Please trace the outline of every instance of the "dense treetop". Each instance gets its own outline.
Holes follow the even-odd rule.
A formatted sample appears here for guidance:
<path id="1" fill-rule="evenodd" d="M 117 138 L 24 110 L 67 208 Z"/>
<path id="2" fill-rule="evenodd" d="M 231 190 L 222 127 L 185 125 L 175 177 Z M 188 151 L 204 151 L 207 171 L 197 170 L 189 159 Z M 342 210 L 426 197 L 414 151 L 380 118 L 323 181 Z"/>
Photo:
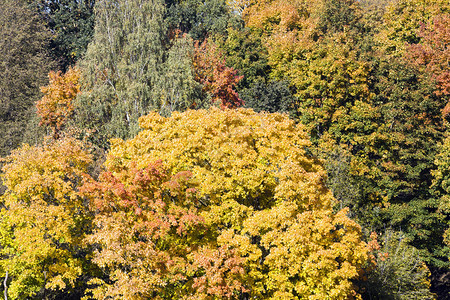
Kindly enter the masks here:
<path id="1" fill-rule="evenodd" d="M 0 5 L 0 147 L 2 170 L 0 192 L 0 276 L 4 281 L 3 291 L 11 299 L 100 299 L 428 299 L 449 298 L 450 250 L 449 146 L 450 96 L 450 3 L 445 0 L 290 0 L 112 0 L 86 1 L 3 0 Z"/>

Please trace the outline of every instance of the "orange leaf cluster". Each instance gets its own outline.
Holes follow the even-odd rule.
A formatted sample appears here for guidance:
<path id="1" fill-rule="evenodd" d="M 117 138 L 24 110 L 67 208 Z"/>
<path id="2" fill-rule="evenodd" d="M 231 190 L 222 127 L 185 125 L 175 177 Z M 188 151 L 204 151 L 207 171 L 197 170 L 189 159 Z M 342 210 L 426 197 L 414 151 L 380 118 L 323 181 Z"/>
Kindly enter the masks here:
<path id="1" fill-rule="evenodd" d="M 418 35 L 423 39 L 420 44 L 410 46 L 410 54 L 417 64 L 425 66 L 427 71 L 430 72 L 436 81 L 438 89 L 436 92 L 437 95 L 450 95 L 450 70 L 449 66 L 450 56 L 450 14 L 437 15 L 426 25 L 422 25 Z"/>
<path id="2" fill-rule="evenodd" d="M 215 44 L 207 40 L 203 41 L 201 44 L 197 41 L 194 45 L 194 57 L 195 79 L 197 81 L 203 85 L 203 91 L 211 94 L 213 104 L 214 103 L 218 102 L 222 108 L 234 108 L 244 105 L 243 101 L 239 97 L 234 88 L 244 76 L 237 76 L 237 70 L 226 66 L 224 56 Z"/>
<path id="3" fill-rule="evenodd" d="M 218 249 L 204 236 L 211 236 L 211 229 L 206 227 L 204 219 L 199 213 L 196 186 L 191 182 L 192 172 L 179 172 L 171 176 L 159 160 L 143 168 L 138 168 L 134 162 L 119 172 L 106 171 L 100 175 L 100 180 L 87 183 L 81 188 L 82 194 L 89 198 L 96 213 L 94 233 L 86 240 L 91 244 L 100 246 L 94 257 L 94 262 L 109 272 L 111 283 L 103 283 L 92 292 L 99 300 L 107 296 L 125 299 L 165 299 L 164 295 L 171 295 L 178 299 L 207 299 L 211 296 L 230 298 L 234 293 L 243 290 L 241 281 L 236 279 L 243 273 L 242 261 L 232 249 L 224 247 Z"/>
<path id="4" fill-rule="evenodd" d="M 76 68 L 71 68 L 64 74 L 60 71 L 56 72 L 52 71 L 49 74 L 49 85 L 41 88 L 41 92 L 44 93 L 43 98 L 36 103 L 37 111 L 41 119 L 40 125 L 50 127 L 53 133 L 54 138 L 58 138 L 60 132 L 66 124 L 68 119 L 72 116 L 74 109 L 73 102 L 75 98 L 80 91 L 80 87 L 79 80 L 82 73 Z"/>

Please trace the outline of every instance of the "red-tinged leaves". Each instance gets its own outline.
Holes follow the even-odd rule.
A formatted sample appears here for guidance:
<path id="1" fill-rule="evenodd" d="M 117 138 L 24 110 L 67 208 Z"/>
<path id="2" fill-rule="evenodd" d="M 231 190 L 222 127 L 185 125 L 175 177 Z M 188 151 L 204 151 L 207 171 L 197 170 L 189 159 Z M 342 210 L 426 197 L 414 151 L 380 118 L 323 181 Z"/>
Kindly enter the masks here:
<path id="1" fill-rule="evenodd" d="M 240 281 L 229 280 L 228 272 L 242 271 L 242 260 L 231 250 L 217 251 L 215 244 L 210 245 L 210 239 L 202 237 L 211 236 L 214 229 L 206 227 L 205 221 L 196 207 L 197 188 L 191 180 L 192 172 L 182 171 L 171 176 L 163 166 L 160 160 L 141 169 L 133 162 L 118 172 L 106 172 L 101 174 L 99 182 L 92 181 L 84 185 L 81 190 L 84 195 L 91 199 L 92 209 L 97 211 L 94 233 L 86 239 L 89 243 L 101 246 L 94 257 L 94 262 L 109 272 L 111 283 L 102 285 L 92 291 L 99 300 L 106 296 L 135 299 L 142 297 L 151 297 L 169 295 L 178 299 L 190 295 L 192 299 L 200 299 L 208 295 L 217 295 L 228 297 L 234 292 L 241 289 Z M 197 278 L 204 277 L 214 273 L 215 281 L 208 280 L 201 284 Z M 203 263 L 205 259 L 209 259 L 211 263 Z M 207 257 L 202 253 L 211 254 Z"/>
<path id="2" fill-rule="evenodd" d="M 196 42 L 194 46 L 194 56 L 195 80 L 203 85 L 203 91 L 209 93 L 211 96 L 213 104 L 214 103 L 218 102 L 222 108 L 234 108 L 242 106 L 244 103 L 239 97 L 234 88 L 243 77 L 237 75 L 237 70 L 226 66 L 225 62 L 225 58 L 216 45 L 212 42 L 206 40 L 202 43 Z"/>
<path id="3" fill-rule="evenodd" d="M 434 17 L 428 24 L 422 26 L 419 32 L 419 36 L 422 39 L 420 44 L 410 46 L 409 56 L 414 60 L 416 64 L 424 66 L 427 72 L 428 72 L 436 79 L 437 88 L 436 95 L 450 95 L 450 70 L 449 66 L 450 56 L 450 14 L 443 14 Z"/>
<path id="4" fill-rule="evenodd" d="M 244 274 L 245 270 L 242 266 L 245 259 L 236 255 L 236 250 L 230 248 L 226 246 L 221 246 L 220 248 L 216 249 L 203 248 L 198 252 L 194 254 L 194 266 L 204 271 L 202 276 L 195 277 L 193 287 L 198 289 L 199 292 L 204 294 L 221 298 L 232 298 L 236 292 L 247 292 L 239 277 Z"/>

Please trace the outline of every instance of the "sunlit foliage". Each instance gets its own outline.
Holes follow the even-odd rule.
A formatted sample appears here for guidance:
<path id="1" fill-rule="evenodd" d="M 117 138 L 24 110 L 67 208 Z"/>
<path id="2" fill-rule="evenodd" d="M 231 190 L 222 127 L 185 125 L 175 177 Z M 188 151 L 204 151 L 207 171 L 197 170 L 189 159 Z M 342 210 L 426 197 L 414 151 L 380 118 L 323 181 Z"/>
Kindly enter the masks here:
<path id="1" fill-rule="evenodd" d="M 242 78 L 242 76 L 238 76 L 237 71 L 231 67 L 227 67 L 225 63 L 225 59 L 223 54 L 213 42 L 206 40 L 201 43 L 195 42 L 195 49 L 193 58 L 195 71 L 195 79 L 202 84 L 203 90 L 211 100 L 212 103 L 218 103 L 223 108 L 235 108 L 243 105 L 244 104 L 235 90 L 235 87 Z"/>
<path id="2" fill-rule="evenodd" d="M 64 75 L 61 71 L 55 72 L 53 71 L 49 73 L 49 77 L 50 81 L 49 85 L 41 88 L 41 92 L 44 93 L 44 97 L 36 103 L 37 112 L 41 119 L 40 125 L 49 127 L 52 131 L 54 139 L 59 137 L 59 132 L 64 129 L 70 117 L 72 117 L 74 109 L 73 103 L 77 95 L 80 91 L 80 85 L 79 80 L 81 75 L 79 70 L 76 68 L 70 68 Z"/>
<path id="3" fill-rule="evenodd" d="M 5 272 L 9 272 L 8 295 L 13 299 L 24 299 L 30 297 L 42 297 L 49 291 L 69 291 L 75 287 L 77 280 L 84 272 L 87 265 L 82 240 L 89 225 L 90 216 L 86 202 L 78 193 L 78 187 L 86 177 L 85 172 L 92 159 L 80 142 L 70 138 L 56 140 L 39 147 L 33 147 L 26 145 L 16 150 L 6 158 L 2 179 L 7 188 L 5 194 L 0 197 L 2 205 L 0 220 L 1 255 L 0 266 L 4 276 Z"/>
<path id="4" fill-rule="evenodd" d="M 367 247 L 361 240 L 360 227 L 346 216 L 347 210 L 332 213 L 333 198 L 324 185 L 325 173 L 318 161 L 306 154 L 305 147 L 310 145 L 303 128 L 294 124 L 287 116 L 278 114 L 257 114 L 250 110 L 220 110 L 213 108 L 208 111 L 200 110 L 174 114 L 168 119 L 153 113 L 140 119 L 143 131 L 130 141 L 112 140 L 112 147 L 105 165 L 111 173 L 105 174 L 104 180 L 108 188 L 95 194 L 94 201 L 109 210 L 97 217 L 97 229 L 92 238 L 102 246 L 96 258 L 110 272 L 113 285 L 104 284 L 102 292 L 131 291 L 136 299 L 149 293 L 145 285 L 137 285 L 142 265 L 150 276 L 156 276 L 164 283 L 150 279 L 156 290 L 166 287 L 171 289 L 157 295 L 164 299 L 177 295 L 176 285 L 187 286 L 188 291 L 194 289 L 201 299 L 215 293 L 216 284 L 222 285 L 222 296 L 235 299 L 241 294 L 271 299 L 290 298 L 300 295 L 312 299 L 340 299 L 358 295 L 352 283 L 367 260 Z M 170 184 L 182 189 L 177 194 L 163 192 L 168 178 L 149 184 L 150 195 L 140 181 L 156 172 L 154 163 L 159 160 L 170 176 L 181 177 L 176 173 L 189 174 L 189 184 L 196 188 L 195 197 L 186 202 L 186 189 L 190 185 Z M 178 251 L 177 256 L 192 250 L 192 265 L 200 270 L 191 274 L 195 283 L 189 287 L 189 276 L 174 278 L 167 264 L 179 265 L 178 272 L 186 270 L 189 260 L 174 257 L 173 262 L 166 253 L 160 257 L 162 266 L 155 266 L 149 255 L 159 254 L 162 246 L 165 251 Z M 192 234 L 180 235 L 183 229 L 177 229 L 182 218 L 192 226 Z M 169 211 L 181 205 L 186 205 L 179 215 L 171 217 Z M 137 228 L 156 227 L 148 231 L 145 239 Z M 170 224 L 157 226 L 163 220 L 172 220 Z M 180 243 L 180 239 L 190 238 L 190 244 Z M 234 292 L 228 293 L 231 282 L 235 286 Z M 160 230 L 169 230 L 166 235 L 160 237 Z M 185 297 L 195 296 L 195 292 L 186 292 Z M 136 269 L 130 265 L 125 261 L 137 263 Z M 165 209 L 169 215 L 158 217 Z M 136 256 L 126 260 L 125 253 Z M 124 269 L 133 271 L 124 277 Z M 183 217 L 190 208 L 190 218 Z M 163 265 L 166 271 L 166 277 L 161 274 Z M 134 233 L 121 235 L 120 231 Z M 221 269 L 222 264 L 231 271 Z M 135 236 L 130 242 L 127 236 Z"/>

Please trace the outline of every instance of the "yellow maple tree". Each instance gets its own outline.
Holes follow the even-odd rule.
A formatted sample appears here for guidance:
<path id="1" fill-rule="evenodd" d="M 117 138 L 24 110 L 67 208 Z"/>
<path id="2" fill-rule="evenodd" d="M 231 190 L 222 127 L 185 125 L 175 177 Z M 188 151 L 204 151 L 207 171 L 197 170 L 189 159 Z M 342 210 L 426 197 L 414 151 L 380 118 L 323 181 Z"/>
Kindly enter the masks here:
<path id="1" fill-rule="evenodd" d="M 91 161 L 91 157 L 80 142 L 72 138 L 64 138 L 36 147 L 25 145 L 14 151 L 5 160 L 1 179 L 7 190 L 0 198 L 2 209 L 0 213 L 0 270 L 9 274 L 8 287 L 8 294 L 11 299 L 24 299 L 30 297 L 43 297 L 48 290 L 69 290 L 75 286 L 86 265 L 86 258 L 79 254 L 84 252 L 82 244 L 84 231 L 89 225 L 90 215 L 87 204 L 77 191 L 80 184 L 87 177 L 85 173 Z"/>
<path id="2" fill-rule="evenodd" d="M 196 186 L 195 207 L 199 216 L 203 218 L 203 227 L 208 229 L 197 247 L 202 248 L 202 240 L 209 250 L 193 252 L 192 265 L 198 271 L 192 276 L 197 299 L 214 299 L 215 295 L 235 300 L 244 294 L 265 299 L 335 299 L 360 298 L 352 281 L 357 278 L 368 259 L 368 247 L 361 239 L 361 228 L 348 217 L 345 209 L 335 214 L 332 210 L 334 199 L 325 185 L 326 174 L 320 162 L 307 154 L 307 148 L 311 145 L 302 125 L 295 124 L 287 115 L 258 113 L 248 109 L 226 110 L 212 108 L 207 111 L 203 110 L 175 113 L 168 119 L 154 113 L 140 118 L 140 124 L 143 129 L 135 138 L 125 141 L 118 139 L 112 140 L 111 147 L 105 166 L 115 176 L 132 167 L 142 170 L 159 159 L 168 173 L 191 172 L 190 183 Z M 213 271 L 226 261 L 235 262 L 235 268 L 244 268 L 244 273 Z M 227 293 L 217 294 L 214 289 L 229 286 L 229 275 L 243 286 Z M 234 254 L 225 259 L 221 257 L 217 249 L 226 249 Z M 172 297 L 157 294 L 164 299 Z"/>

